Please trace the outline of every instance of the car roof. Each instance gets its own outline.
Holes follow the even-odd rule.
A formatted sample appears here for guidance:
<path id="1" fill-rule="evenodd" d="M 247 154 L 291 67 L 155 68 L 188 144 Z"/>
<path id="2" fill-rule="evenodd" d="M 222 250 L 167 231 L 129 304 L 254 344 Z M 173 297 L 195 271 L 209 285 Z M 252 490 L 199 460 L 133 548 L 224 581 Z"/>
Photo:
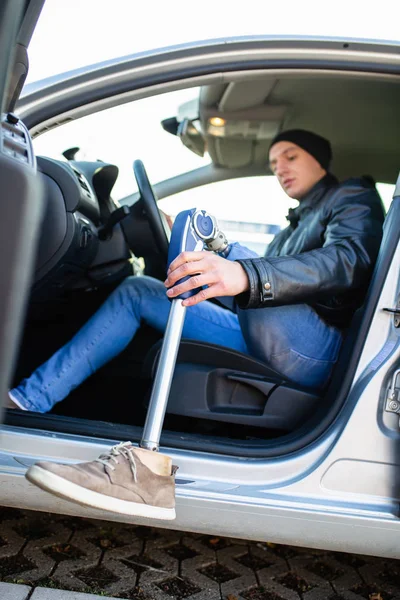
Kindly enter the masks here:
<path id="1" fill-rule="evenodd" d="M 110 82 L 114 73 L 125 71 L 125 79 L 130 80 L 129 69 L 164 61 L 192 61 L 196 54 L 206 62 L 207 55 L 230 52 L 232 56 L 238 55 L 236 75 L 224 70 L 223 64 L 209 67 L 220 69 L 224 76 L 215 84 L 203 85 L 197 100 L 197 112 L 202 136 L 213 163 L 217 166 L 232 168 L 255 167 L 264 168 L 271 139 L 279 131 L 289 128 L 308 128 L 331 140 L 334 155 L 333 170 L 340 179 L 356 175 L 370 175 L 380 182 L 393 183 L 397 177 L 400 161 L 398 142 L 400 135 L 398 70 L 400 44 L 392 42 L 368 40 L 295 36 L 247 36 L 247 37 L 195 42 L 111 60 L 28 85 L 24 90 L 27 94 L 25 105 L 42 98 L 52 86 L 55 92 L 63 88 L 69 77 L 79 83 L 86 81 L 93 87 L 90 77 L 98 85 L 104 85 L 101 70 L 107 71 Z M 279 58 L 279 68 L 243 69 L 240 57 L 241 50 L 273 52 L 275 64 Z M 323 55 L 325 62 L 331 60 L 331 67 L 305 69 L 306 56 L 318 57 Z M 214 117 L 224 118 L 227 124 L 226 133 L 216 135 L 209 126 L 209 120 Z M 364 67 L 351 69 L 351 61 L 356 56 L 362 56 Z M 32 13 L 38 16 L 45 0 L 30 0 L 36 9 Z M 375 68 L 377 59 L 385 66 L 380 72 Z M 31 31 L 27 26 L 25 37 L 26 44 Z M 368 56 L 375 57 L 368 68 Z M 32 25 L 33 19 L 31 15 L 28 21 Z M 79 101 L 81 114 L 84 109 Z"/>

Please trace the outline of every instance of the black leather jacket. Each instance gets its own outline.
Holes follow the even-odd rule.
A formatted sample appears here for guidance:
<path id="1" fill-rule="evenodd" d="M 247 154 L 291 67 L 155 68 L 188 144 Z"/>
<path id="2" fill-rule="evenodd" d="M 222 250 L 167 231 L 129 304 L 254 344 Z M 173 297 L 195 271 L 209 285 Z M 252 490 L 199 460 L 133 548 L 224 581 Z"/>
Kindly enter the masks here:
<path id="1" fill-rule="evenodd" d="M 301 200 L 299 206 L 289 213 L 290 225 L 276 236 L 269 246 L 264 258 L 239 259 L 249 278 L 250 290 L 236 297 L 239 308 L 252 308 L 305 303 L 310 305 L 328 323 L 340 328 L 347 326 L 354 312 L 362 304 L 382 238 L 382 228 L 384 212 L 381 200 L 375 188 L 365 178 L 350 179 L 340 183 L 333 176 L 328 174 L 314 186 L 310 192 Z"/>

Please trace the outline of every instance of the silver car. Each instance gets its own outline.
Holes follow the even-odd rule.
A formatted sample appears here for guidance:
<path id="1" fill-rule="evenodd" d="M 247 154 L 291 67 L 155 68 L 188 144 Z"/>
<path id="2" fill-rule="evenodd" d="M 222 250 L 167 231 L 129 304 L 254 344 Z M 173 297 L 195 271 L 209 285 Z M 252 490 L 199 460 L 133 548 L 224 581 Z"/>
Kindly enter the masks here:
<path id="1" fill-rule="evenodd" d="M 216 215 L 226 234 L 262 252 L 272 235 L 283 226 L 290 201 L 279 191 L 265 160 L 270 140 L 282 128 L 306 127 L 332 140 L 335 173 L 340 179 L 364 175 L 375 179 L 387 212 L 381 249 L 365 302 L 353 318 L 332 378 L 323 396 L 269 377 L 267 366 L 259 361 L 218 346 L 182 340 L 161 439 L 161 449 L 178 465 L 176 522 L 157 522 L 89 509 L 52 496 L 27 483 L 25 470 L 39 459 L 72 462 L 91 460 L 119 441 L 140 442 L 160 345 L 160 335 L 145 326 L 127 349 L 47 414 L 4 410 L 0 441 L 0 505 L 10 506 L 279 543 L 395 558 L 400 558 L 400 277 L 400 183 L 396 185 L 400 164 L 400 45 L 363 40 L 250 37 L 189 44 L 120 58 L 23 86 L 27 68 L 27 47 L 43 2 L 3 1 L 0 26 L 2 115 L 0 164 L 2 216 L 1 227 L 0 353 L 2 400 L 10 388 L 66 342 L 124 277 L 144 273 L 163 279 L 169 235 L 165 217 L 197 205 Z"/>

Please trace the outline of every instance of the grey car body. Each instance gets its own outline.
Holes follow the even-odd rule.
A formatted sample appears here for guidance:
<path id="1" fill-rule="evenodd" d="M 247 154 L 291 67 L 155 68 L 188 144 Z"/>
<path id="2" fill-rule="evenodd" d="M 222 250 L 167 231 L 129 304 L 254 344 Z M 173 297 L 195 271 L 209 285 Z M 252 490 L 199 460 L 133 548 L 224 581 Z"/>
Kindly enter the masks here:
<path id="1" fill-rule="evenodd" d="M 139 442 L 142 428 L 140 423 L 123 423 L 56 414 L 39 415 L 4 410 L 0 442 L 0 501 L 1 505 L 236 537 L 399 558 L 400 438 L 398 407 L 400 347 L 399 338 L 400 188 L 398 183 L 386 220 L 382 248 L 364 307 L 356 314 L 330 386 L 307 415 L 286 431 L 272 434 L 269 426 L 263 435 L 229 437 L 230 422 L 240 426 L 244 419 L 240 410 L 232 420 L 222 411 L 215 418 L 228 424 L 226 435 L 164 429 L 160 447 L 179 467 L 176 484 L 177 518 L 172 524 L 136 519 L 82 507 L 55 497 L 30 485 L 23 476 L 28 466 L 41 459 L 76 462 L 93 459 L 117 442 L 128 439 Z M 211 165 L 154 186 L 159 198 L 209 182 L 254 174 L 265 174 L 265 152 L 274 127 L 305 126 L 330 134 L 337 157 L 336 171 L 340 178 L 369 173 L 379 181 L 395 184 L 400 163 L 399 141 L 400 51 L 399 45 L 357 40 L 338 40 L 252 37 L 198 43 L 144 53 L 86 68 L 27 86 L 13 107 L 20 90 L 15 76 L 4 87 L 4 111 L 11 107 L 24 124 L 26 161 L 17 157 L 12 143 L 7 145 L 7 133 L 13 127 L 12 119 L 4 117 L 1 160 L 3 213 L 2 228 L 1 344 L 0 349 L 2 397 L 6 396 L 21 350 L 25 314 L 29 313 L 30 291 L 43 277 L 34 270 L 35 250 L 43 238 L 46 210 L 43 178 L 38 171 L 56 179 L 61 167 L 45 157 L 36 158 L 30 138 L 70 120 L 136 99 L 190 86 L 201 86 L 199 102 L 200 125 L 212 160 Z M 244 121 L 254 123 L 254 134 L 242 135 L 232 152 L 232 139 L 217 139 L 204 131 L 210 115 L 233 120 L 240 127 Z M 189 367 L 180 374 L 185 403 L 190 405 L 193 373 Z M 18 34 L 18 3 L 8 4 L 8 16 L 16 14 L 7 35 Z M 25 26 L 17 61 L 9 54 L 11 68 L 24 63 L 22 49 L 30 39 Z M 103 214 L 93 227 L 94 234 L 107 221 Z M 78 167 L 92 189 L 92 181 L 81 163 Z M 138 194 L 125 198 L 126 205 L 136 205 Z M 97 256 L 90 259 L 87 267 L 102 264 Z M 298 408 L 293 400 L 287 407 L 295 413 Z M 54 272 L 43 268 L 51 281 Z M 269 134 L 259 133 L 263 127 L 269 128 Z"/>

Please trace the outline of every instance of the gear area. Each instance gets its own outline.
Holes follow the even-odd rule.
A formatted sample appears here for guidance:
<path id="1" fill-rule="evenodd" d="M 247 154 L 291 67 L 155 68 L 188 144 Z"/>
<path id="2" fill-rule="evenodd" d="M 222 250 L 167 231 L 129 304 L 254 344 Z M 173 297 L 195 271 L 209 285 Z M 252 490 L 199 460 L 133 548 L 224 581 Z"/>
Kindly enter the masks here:
<path id="1" fill-rule="evenodd" d="M 111 598 L 138 600 L 361 600 L 395 600 L 400 598 L 400 561 L 336 552 L 329 552 L 274 544 L 267 541 L 250 541 L 141 526 L 130 525 L 8 508 L 0 508 L 0 598 L 6 588 L 21 591 L 26 590 L 26 599 L 54 589 L 54 599 L 59 598 L 55 590 L 67 590 Z"/>

